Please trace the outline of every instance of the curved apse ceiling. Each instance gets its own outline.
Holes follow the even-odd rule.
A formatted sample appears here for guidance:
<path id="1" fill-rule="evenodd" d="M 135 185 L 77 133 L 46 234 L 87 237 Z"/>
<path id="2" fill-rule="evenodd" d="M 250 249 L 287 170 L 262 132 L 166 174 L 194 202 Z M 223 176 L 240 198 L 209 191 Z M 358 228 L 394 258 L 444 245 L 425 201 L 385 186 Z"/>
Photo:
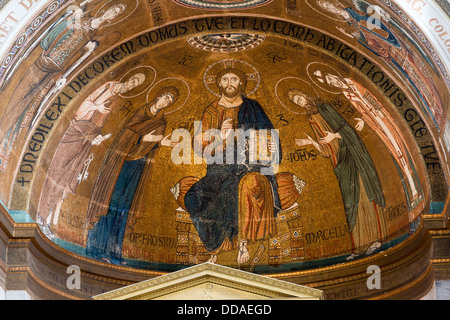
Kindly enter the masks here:
<path id="1" fill-rule="evenodd" d="M 34 12 L 4 60 L 1 72 L 1 94 L 0 199 L 13 217 L 28 217 L 39 224 L 43 233 L 58 246 L 94 260 L 137 268 L 167 270 L 208 261 L 262 273 L 327 265 L 357 259 L 394 246 L 415 232 L 423 214 L 430 214 L 447 198 L 447 138 L 448 75 L 440 57 L 424 36 L 408 22 L 408 16 L 390 1 L 367 1 L 300 0 L 288 1 L 148 1 L 132 0 L 71 2 L 60 0 L 35 9 L 32 4 L 22 0 L 23 11 Z"/>

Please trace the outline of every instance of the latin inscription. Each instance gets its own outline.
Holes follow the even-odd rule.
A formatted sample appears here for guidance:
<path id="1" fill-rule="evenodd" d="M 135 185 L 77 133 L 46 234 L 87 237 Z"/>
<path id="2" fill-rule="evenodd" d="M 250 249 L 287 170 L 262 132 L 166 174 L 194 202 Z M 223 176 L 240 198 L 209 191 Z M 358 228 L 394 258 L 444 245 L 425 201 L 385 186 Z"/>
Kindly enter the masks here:
<path id="1" fill-rule="evenodd" d="M 100 57 L 82 71 L 60 93 L 45 111 L 40 123 L 36 127 L 21 160 L 15 186 L 22 189 L 12 193 L 19 195 L 30 187 L 33 173 L 41 155 L 46 140 L 69 103 L 80 92 L 94 79 L 108 70 L 117 62 L 144 49 L 161 44 L 168 40 L 204 32 L 238 31 L 265 32 L 270 33 L 287 38 L 289 44 L 300 42 L 306 43 L 330 54 L 340 60 L 359 70 L 383 92 L 403 114 L 412 132 L 417 139 L 424 155 L 429 175 L 440 177 L 443 173 L 432 139 L 423 120 L 416 110 L 409 107 L 408 99 L 396 84 L 372 62 L 348 46 L 331 37 L 309 28 L 286 21 L 255 17 L 229 16 L 231 17 L 208 17 L 187 21 L 180 22 L 149 31 L 119 45 Z M 267 58 L 274 63 L 281 63 L 288 57 L 284 52 L 267 52 Z M 355 111 L 347 105 L 340 112 L 349 119 Z M 191 58 L 187 56 L 178 61 L 183 65 L 189 63 Z M 295 152 L 289 160 L 294 161 L 299 153 Z M 323 56 L 319 51 L 308 48 L 314 51 Z M 156 6 L 156 1 L 151 2 Z"/>

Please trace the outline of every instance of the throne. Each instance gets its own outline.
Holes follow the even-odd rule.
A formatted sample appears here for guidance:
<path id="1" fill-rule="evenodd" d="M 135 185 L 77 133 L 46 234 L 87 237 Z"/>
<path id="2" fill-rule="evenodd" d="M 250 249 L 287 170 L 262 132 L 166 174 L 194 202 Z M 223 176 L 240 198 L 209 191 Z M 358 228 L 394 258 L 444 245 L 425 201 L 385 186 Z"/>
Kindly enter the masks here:
<path id="1" fill-rule="evenodd" d="M 267 246 L 268 250 L 268 262 L 269 266 L 276 267 L 288 262 L 300 261 L 304 259 L 303 224 L 301 218 L 300 209 L 298 203 L 294 203 L 292 206 L 279 212 L 276 219 L 276 227 L 277 233 L 261 242 L 259 247 L 256 252 L 251 257 L 249 264 L 246 268 L 251 272 L 259 262 Z M 175 211 L 177 226 L 176 261 L 179 264 L 192 265 L 202 263 L 208 260 L 210 256 L 199 237 L 188 212 L 179 206 Z"/>
<path id="2" fill-rule="evenodd" d="M 276 232 L 267 237 L 263 240 L 259 240 L 259 247 L 255 253 L 251 252 L 250 262 L 244 268 L 250 271 L 258 264 L 263 256 L 264 252 L 268 249 L 268 262 L 269 266 L 276 267 L 284 263 L 303 260 L 304 256 L 303 225 L 300 212 L 300 208 L 297 200 L 302 192 L 305 185 L 304 181 L 300 179 L 295 175 L 290 173 L 282 172 L 275 175 L 277 180 L 278 188 L 278 194 L 280 198 L 281 211 L 279 211 L 275 220 L 276 228 Z M 208 260 L 211 256 L 204 246 L 200 238 L 192 221 L 189 213 L 184 205 L 184 196 L 187 192 L 199 179 L 195 177 L 185 177 L 170 190 L 179 205 L 175 211 L 177 227 L 176 260 L 178 264 L 192 265 L 202 263 Z M 242 184 L 239 187 L 241 193 Z"/>

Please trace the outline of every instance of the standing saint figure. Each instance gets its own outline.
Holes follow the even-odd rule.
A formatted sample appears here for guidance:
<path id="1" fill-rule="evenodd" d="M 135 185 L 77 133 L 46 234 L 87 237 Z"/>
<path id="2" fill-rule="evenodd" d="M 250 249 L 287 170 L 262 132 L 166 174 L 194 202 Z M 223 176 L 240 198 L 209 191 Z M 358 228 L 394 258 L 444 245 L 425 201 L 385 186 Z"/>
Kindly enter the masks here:
<path id="1" fill-rule="evenodd" d="M 81 104 L 77 110 L 74 117 L 62 138 L 54 154 L 45 179 L 37 209 L 37 221 L 41 226 L 44 233 L 51 238 L 55 238 L 49 228 L 51 224 L 56 225 L 58 221 L 59 214 L 62 203 L 70 194 L 74 194 L 80 181 L 78 177 L 82 171 L 85 162 L 93 146 L 100 144 L 111 135 L 103 135 L 101 131 L 106 120 L 115 106 L 118 99 L 119 94 L 123 94 L 137 87 L 143 83 L 145 79 L 145 75 L 141 73 L 137 73 L 123 83 L 116 81 L 111 81 L 102 85 L 89 95 Z"/>
<path id="2" fill-rule="evenodd" d="M 383 142 L 400 169 L 405 180 L 405 192 L 410 206 L 414 207 L 421 199 L 419 184 L 417 177 L 415 177 L 415 167 L 413 161 L 407 148 L 407 143 L 404 138 L 402 132 L 396 122 L 379 101 L 364 87 L 359 83 L 354 80 L 327 73 L 323 74 L 320 70 L 314 73 L 320 82 L 325 82 L 333 87 L 341 89 L 344 95 L 361 115 L 360 123 L 356 127 L 357 132 L 363 130 L 364 124 L 367 124 L 377 135 Z"/>
<path id="3" fill-rule="evenodd" d="M 248 245 L 250 241 L 263 240 L 276 233 L 276 218 L 278 212 L 295 204 L 305 183 L 290 173 L 269 174 L 265 175 L 261 173 L 270 165 L 250 161 L 249 152 L 246 151 L 245 158 L 238 161 L 239 155 L 236 141 L 242 138 L 235 132 L 250 130 L 273 132 L 274 126 L 259 103 L 244 96 L 248 77 L 243 71 L 235 68 L 226 68 L 217 74 L 216 84 L 220 92 L 220 99 L 212 103 L 204 110 L 201 125 L 194 137 L 194 149 L 202 152 L 201 156 L 207 161 L 207 174 L 200 179 L 193 177 L 183 178 L 172 190 L 179 206 L 189 213 L 201 241 L 211 256 L 208 262 L 215 263 L 220 252 L 231 250 L 238 247 L 237 264 L 244 264 L 250 260 Z M 281 148 L 279 143 L 273 143 L 279 136 L 269 135 L 267 145 L 270 153 L 275 154 L 275 159 L 281 159 Z M 231 144 L 234 157 L 231 162 L 225 157 L 229 150 Z M 245 137 L 246 144 L 250 140 Z M 217 145 L 212 151 L 212 145 Z M 216 135 L 210 134 L 215 131 Z"/>
<path id="4" fill-rule="evenodd" d="M 362 254 L 370 254 L 380 247 L 387 234 L 386 224 L 382 210 L 385 206 L 385 201 L 380 181 L 374 164 L 367 149 L 358 134 L 342 116 L 329 103 L 321 103 L 314 101 L 312 97 L 298 89 L 290 89 L 288 93 L 289 99 L 298 106 L 306 110 L 311 127 L 319 143 L 306 134 L 307 138 L 294 140 L 298 146 L 313 145 L 323 157 L 330 158 L 340 188 L 348 226 L 351 235 L 353 251 L 348 260 L 352 259 Z"/>
<path id="5" fill-rule="evenodd" d="M 164 114 L 164 109 L 175 103 L 179 96 L 178 88 L 170 86 L 161 89 L 157 94 L 154 100 L 138 109 L 136 113 L 130 118 L 118 134 L 109 149 L 103 161 L 101 168 L 94 186 L 87 213 L 86 222 L 87 241 L 86 252 L 89 257 L 100 259 L 110 263 L 117 264 L 123 263 L 122 254 L 122 244 L 126 232 L 127 222 L 134 224 L 142 215 L 146 195 L 142 191 L 149 182 L 152 171 L 153 163 L 161 146 L 173 147 L 177 143 L 169 139 L 170 134 L 165 137 L 166 120 Z"/>
<path id="6" fill-rule="evenodd" d="M 84 60 L 95 50 L 98 45 L 94 38 L 99 28 L 105 23 L 123 13 L 126 7 L 124 4 L 115 4 L 109 8 L 98 18 L 83 17 L 84 13 L 81 9 L 77 10 L 54 25 L 47 33 L 40 43 L 40 47 L 43 51 L 37 60 L 27 70 L 14 90 L 9 101 L 6 105 L 3 113 L 0 119 L 0 139 L 2 139 L 3 148 L 2 152 L 6 154 L 18 133 L 21 124 L 28 110 L 31 108 L 34 101 L 49 82 L 54 80 L 57 75 L 63 75 L 68 66 L 77 66 Z M 65 83 L 65 79 L 59 79 L 56 84 L 57 85 Z"/>

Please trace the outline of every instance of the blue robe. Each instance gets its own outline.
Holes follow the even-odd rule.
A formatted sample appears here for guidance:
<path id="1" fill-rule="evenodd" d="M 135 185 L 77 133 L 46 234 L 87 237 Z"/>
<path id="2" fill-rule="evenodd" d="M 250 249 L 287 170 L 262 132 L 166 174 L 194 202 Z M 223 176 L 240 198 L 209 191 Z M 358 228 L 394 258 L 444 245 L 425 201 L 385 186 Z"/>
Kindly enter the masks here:
<path id="1" fill-rule="evenodd" d="M 86 248 L 86 254 L 90 257 L 98 259 L 105 258 L 112 263 L 118 264 L 122 262 L 122 248 L 123 240 L 127 233 L 126 231 L 127 225 L 131 228 L 142 216 L 143 212 L 142 207 L 146 196 L 141 189 L 147 184 L 152 172 L 152 159 L 156 157 L 160 144 L 155 142 L 143 142 L 142 137 L 155 130 L 155 135 L 163 135 L 166 123 L 162 110 L 157 115 L 152 115 L 148 104 L 137 111 L 120 132 L 112 144 L 104 160 L 95 184 L 88 210 L 86 223 L 89 230 Z"/>
<path id="2" fill-rule="evenodd" d="M 106 215 L 100 217 L 99 221 L 95 225 L 93 229 L 89 230 L 86 251 L 89 256 L 95 258 L 107 258 L 111 263 L 118 264 L 122 262 L 122 246 L 129 214 L 133 199 L 146 163 L 145 157 L 138 160 L 130 161 L 125 161 L 123 165 L 113 191 L 108 211 Z"/>

